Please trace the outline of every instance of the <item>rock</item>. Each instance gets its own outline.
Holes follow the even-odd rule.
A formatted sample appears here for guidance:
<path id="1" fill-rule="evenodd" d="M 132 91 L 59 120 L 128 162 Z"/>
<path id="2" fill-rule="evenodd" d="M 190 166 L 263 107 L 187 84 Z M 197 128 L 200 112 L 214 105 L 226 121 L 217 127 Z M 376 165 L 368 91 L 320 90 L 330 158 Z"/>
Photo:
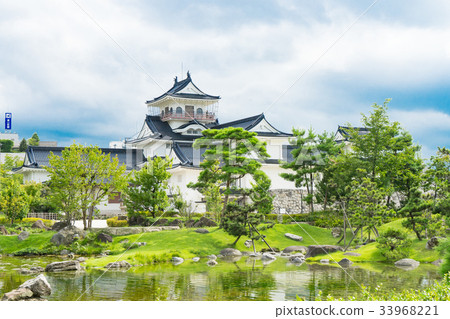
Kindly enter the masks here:
<path id="1" fill-rule="evenodd" d="M 352 252 L 347 252 L 342 255 L 350 256 L 354 256 L 357 257 L 362 255 L 360 253 Z"/>
<path id="2" fill-rule="evenodd" d="M 417 268 L 420 264 L 421 263 L 417 261 L 412 259 L 406 258 L 404 259 L 399 260 L 393 264 L 396 265 L 394 266 L 407 270 L 411 270 Z"/>
<path id="3" fill-rule="evenodd" d="M 100 242 L 105 243 L 111 243 L 112 241 L 112 236 L 104 233 L 99 233 L 97 236 L 97 238 Z"/>
<path id="4" fill-rule="evenodd" d="M 46 226 L 45 225 L 42 220 L 38 220 L 36 221 L 35 221 L 31 227 L 31 228 L 38 229 L 43 229 L 47 230 L 50 229 Z"/>
<path id="5" fill-rule="evenodd" d="M 193 228 L 195 223 L 195 221 L 191 220 L 190 220 L 186 222 L 185 225 L 187 228 Z"/>
<path id="6" fill-rule="evenodd" d="M 74 236 L 76 238 L 83 238 L 86 236 L 86 232 L 77 228 L 77 227 L 71 225 L 62 229 L 52 237 L 51 241 L 54 245 L 58 246 L 63 245 L 67 246 L 73 243 L 74 240 Z"/>
<path id="7" fill-rule="evenodd" d="M 39 298 L 44 296 L 48 296 L 50 295 L 52 291 L 50 286 L 46 278 L 43 274 L 41 274 L 35 278 L 27 281 L 18 287 L 20 288 L 18 289 L 22 288 L 31 290 L 33 294 L 32 297 L 36 297 Z"/>
<path id="8" fill-rule="evenodd" d="M 178 219 L 176 219 L 172 221 L 169 223 L 169 226 L 180 226 L 182 225 L 182 221 Z"/>
<path id="9" fill-rule="evenodd" d="M 0 225 L 0 234 L 3 235 L 8 235 L 8 232 L 6 228 L 4 227 L 6 226 Z"/>
<path id="10" fill-rule="evenodd" d="M 64 222 L 57 222 L 52 226 L 51 230 L 59 232 L 57 231 L 59 231 L 63 229 L 68 226 L 70 226 L 70 223 Z"/>
<path id="11" fill-rule="evenodd" d="M 26 240 L 28 238 L 30 234 L 28 232 L 25 231 L 21 232 L 18 236 L 18 240 L 21 241 Z"/>
<path id="12" fill-rule="evenodd" d="M 145 246 L 147 245 L 147 242 L 137 242 L 135 243 L 138 247 Z"/>
<path id="13" fill-rule="evenodd" d="M 321 259 L 320 262 L 321 263 L 325 264 L 329 264 L 329 259 Z"/>
<path id="14" fill-rule="evenodd" d="M 79 257 L 77 260 L 78 262 L 83 263 L 86 261 L 86 258 L 83 257 Z"/>
<path id="15" fill-rule="evenodd" d="M 250 253 L 249 256 L 250 257 L 254 258 L 259 257 L 259 254 L 257 253 Z"/>
<path id="16" fill-rule="evenodd" d="M 132 267 L 131 264 L 126 261 L 122 260 L 120 261 L 118 261 L 107 264 L 105 268 L 108 269 L 118 269 L 125 268 L 127 269 Z"/>
<path id="17" fill-rule="evenodd" d="M 202 228 L 203 227 L 215 227 L 217 226 L 216 222 L 215 222 L 212 220 L 203 216 L 194 224 L 194 227 Z"/>
<path id="18" fill-rule="evenodd" d="M 427 241 L 426 245 L 426 249 L 431 250 L 435 247 L 439 245 L 439 241 L 438 237 L 435 236 L 431 238 Z"/>
<path id="19" fill-rule="evenodd" d="M 220 253 L 221 255 L 226 257 L 233 256 L 242 256 L 242 254 L 239 250 L 232 248 L 226 248 L 220 251 Z"/>
<path id="20" fill-rule="evenodd" d="M 272 252 L 270 253 L 276 252 L 280 252 L 280 250 L 278 248 L 274 247 L 271 248 L 273 249 L 265 248 L 261 249 L 261 251 L 262 253 L 267 252 Z"/>
<path id="21" fill-rule="evenodd" d="M 129 243 L 129 239 L 124 239 L 119 242 L 119 243 L 124 244 Z"/>
<path id="22" fill-rule="evenodd" d="M 194 231 L 201 234 L 203 234 L 209 233 L 209 230 L 201 228 L 197 229 Z"/>
<path id="23" fill-rule="evenodd" d="M 303 254 L 296 254 L 298 255 L 294 255 L 289 258 L 289 260 L 291 263 L 298 264 L 303 263 L 305 260 L 305 258 Z"/>
<path id="24" fill-rule="evenodd" d="M 79 262 L 74 260 L 69 260 L 71 261 L 54 262 L 47 265 L 45 269 L 46 272 L 54 272 L 73 271 L 81 271 L 82 269 Z"/>
<path id="25" fill-rule="evenodd" d="M 305 258 L 313 257 L 318 255 L 330 253 L 338 251 L 343 251 L 343 248 L 339 246 L 333 245 L 309 245 L 308 248 Z"/>
<path id="26" fill-rule="evenodd" d="M 298 241 L 302 241 L 303 239 L 302 237 L 294 234 L 289 233 L 285 233 L 285 237 L 286 237 L 293 240 Z"/>
<path id="27" fill-rule="evenodd" d="M 247 240 L 244 242 L 244 246 L 248 248 L 252 247 L 252 240 Z"/>
<path id="28" fill-rule="evenodd" d="M 276 257 L 269 253 L 263 253 L 261 257 L 261 260 L 276 260 Z"/>
<path id="29" fill-rule="evenodd" d="M 206 264 L 209 266 L 212 266 L 210 267 L 217 265 L 218 264 L 216 260 L 208 260 Z"/>
<path id="30" fill-rule="evenodd" d="M 341 237 L 343 234 L 343 229 L 339 227 L 334 227 L 331 232 L 332 237 L 337 238 Z"/>
<path id="31" fill-rule="evenodd" d="M 439 259 L 434 261 L 430 264 L 432 264 L 436 266 L 440 266 L 443 262 L 443 260 L 441 259 Z"/>
<path id="32" fill-rule="evenodd" d="M 208 259 L 211 260 L 216 260 L 217 258 L 217 256 L 212 254 L 212 255 L 207 256 Z"/>
<path id="33" fill-rule="evenodd" d="M 70 251 L 65 249 L 64 249 L 60 251 L 60 255 L 62 255 L 62 256 L 70 254 Z"/>
<path id="34" fill-rule="evenodd" d="M 26 288 L 19 288 L 4 294 L 2 301 L 14 301 L 25 300 L 30 298 L 33 296 L 33 292 L 30 289 Z"/>
<path id="35" fill-rule="evenodd" d="M 162 219 L 158 219 L 156 222 L 155 221 L 153 225 L 158 226 L 166 225 L 168 223 L 168 219 L 164 218 L 160 218 Z"/>
<path id="36" fill-rule="evenodd" d="M 353 262 L 346 258 L 343 258 L 343 259 L 338 262 L 338 263 L 340 266 L 346 268 L 344 267 L 349 267 L 352 263 L 353 265 Z"/>
<path id="37" fill-rule="evenodd" d="M 193 262 L 197 262 L 201 259 L 198 257 L 193 257 L 192 260 Z"/>
<path id="38" fill-rule="evenodd" d="M 283 254 L 284 253 L 301 252 L 302 254 L 306 254 L 307 250 L 308 249 L 304 246 L 288 246 L 283 250 Z"/>
<path id="39" fill-rule="evenodd" d="M 172 257 L 172 262 L 174 265 L 178 265 L 184 262 L 184 259 L 180 257 Z"/>

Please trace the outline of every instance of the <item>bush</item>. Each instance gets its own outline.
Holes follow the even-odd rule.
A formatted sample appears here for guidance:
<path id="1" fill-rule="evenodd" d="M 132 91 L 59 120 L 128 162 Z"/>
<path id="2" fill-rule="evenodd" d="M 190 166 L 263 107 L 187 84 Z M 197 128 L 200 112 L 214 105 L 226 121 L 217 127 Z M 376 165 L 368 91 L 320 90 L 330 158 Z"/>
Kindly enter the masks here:
<path id="1" fill-rule="evenodd" d="M 128 227 L 128 223 L 127 220 L 118 220 L 118 216 L 107 219 L 107 223 L 108 227 Z"/>
<path id="2" fill-rule="evenodd" d="M 9 223 L 9 220 L 4 216 L 0 216 L 0 225 L 5 225 Z"/>
<path id="3" fill-rule="evenodd" d="M 21 220 L 23 221 L 22 222 L 29 224 L 34 224 L 37 220 L 41 220 L 43 222 L 45 226 L 50 227 L 55 223 L 54 221 L 40 218 L 25 218 Z"/>
<path id="4" fill-rule="evenodd" d="M 383 256 L 388 260 L 396 261 L 397 260 L 408 257 L 410 252 L 411 240 L 408 239 L 407 233 L 401 230 L 389 228 L 389 229 L 380 235 L 377 239 L 377 247 L 380 251 Z"/>

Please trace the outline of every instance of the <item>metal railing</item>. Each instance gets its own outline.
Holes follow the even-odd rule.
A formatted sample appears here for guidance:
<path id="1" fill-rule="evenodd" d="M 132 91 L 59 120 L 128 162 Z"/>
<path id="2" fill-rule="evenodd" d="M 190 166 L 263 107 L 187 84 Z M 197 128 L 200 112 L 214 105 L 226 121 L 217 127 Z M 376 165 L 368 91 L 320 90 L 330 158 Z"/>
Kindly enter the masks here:
<path id="1" fill-rule="evenodd" d="M 184 112 L 182 113 L 170 112 L 162 115 L 161 116 L 161 120 L 164 121 L 175 119 L 188 120 L 197 119 L 195 120 L 206 121 L 215 121 L 215 114 L 213 113 L 200 114 L 196 113 L 190 113 Z"/>
<path id="2" fill-rule="evenodd" d="M 28 213 L 27 216 L 29 218 L 40 218 L 50 220 L 58 220 L 60 219 L 59 214 L 55 213 L 51 213 L 45 212 L 43 213 Z"/>

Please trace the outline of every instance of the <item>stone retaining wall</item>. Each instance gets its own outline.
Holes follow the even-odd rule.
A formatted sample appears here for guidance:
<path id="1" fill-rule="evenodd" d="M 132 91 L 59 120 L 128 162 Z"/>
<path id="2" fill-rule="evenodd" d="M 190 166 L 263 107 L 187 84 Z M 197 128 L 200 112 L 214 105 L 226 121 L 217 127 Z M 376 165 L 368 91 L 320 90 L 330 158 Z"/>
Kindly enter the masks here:
<path id="1" fill-rule="evenodd" d="M 274 208 L 272 213 L 276 214 L 280 214 L 287 213 L 291 214 L 310 213 L 309 205 L 301 198 L 305 198 L 307 195 L 307 191 L 300 189 L 275 189 L 269 191 L 272 196 L 274 196 L 273 200 L 273 204 Z M 314 205 L 315 210 L 321 210 L 321 205 Z"/>

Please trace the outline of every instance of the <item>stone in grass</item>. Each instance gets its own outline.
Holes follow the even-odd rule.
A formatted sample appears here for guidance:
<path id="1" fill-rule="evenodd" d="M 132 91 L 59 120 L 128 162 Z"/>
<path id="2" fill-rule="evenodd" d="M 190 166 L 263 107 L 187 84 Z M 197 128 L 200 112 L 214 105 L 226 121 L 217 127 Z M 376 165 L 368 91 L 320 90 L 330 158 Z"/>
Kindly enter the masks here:
<path id="1" fill-rule="evenodd" d="M 216 260 L 217 258 L 217 256 L 213 254 L 206 257 L 210 260 Z"/>
<path id="2" fill-rule="evenodd" d="M 289 261 L 294 264 L 300 264 L 304 262 L 305 260 L 305 258 L 303 254 L 296 254 L 298 255 L 294 255 L 289 258 Z"/>
<path id="3" fill-rule="evenodd" d="M 353 264 L 353 262 L 346 258 L 344 258 L 337 263 L 342 267 L 348 267 Z"/>
<path id="4" fill-rule="evenodd" d="M 105 268 L 110 269 L 121 269 L 125 268 L 126 269 L 131 268 L 131 264 L 126 261 L 122 260 L 120 261 L 118 261 L 107 264 Z"/>
<path id="5" fill-rule="evenodd" d="M 304 254 L 306 254 L 307 250 L 308 249 L 304 246 L 287 246 L 283 251 L 283 253 L 287 253 L 300 252 Z"/>
<path id="6" fill-rule="evenodd" d="M 226 248 L 220 251 L 220 255 L 225 256 L 223 257 L 238 256 L 242 256 L 242 254 L 239 250 L 232 248 Z"/>
<path id="7" fill-rule="evenodd" d="M 302 241 L 303 239 L 302 237 L 294 234 L 289 233 L 285 233 L 285 237 L 286 237 L 293 240 L 298 241 Z"/>
<path id="8" fill-rule="evenodd" d="M 105 243 L 111 243 L 112 241 L 112 236 L 108 234 L 103 233 L 99 233 L 97 236 L 97 238 L 100 242 Z"/>
<path id="9" fill-rule="evenodd" d="M 194 262 L 198 262 L 200 259 L 200 257 L 193 257 L 192 260 Z"/>
<path id="10" fill-rule="evenodd" d="M 18 236 L 18 240 L 21 241 L 26 240 L 28 238 L 30 234 L 28 232 L 25 231 L 21 232 Z"/>
<path id="11" fill-rule="evenodd" d="M 329 264 L 329 259 L 322 259 L 321 258 L 320 263 L 325 264 Z"/>
<path id="12" fill-rule="evenodd" d="M 203 234 L 209 233 L 209 230 L 201 228 L 197 229 L 194 231 L 201 234 Z"/>
<path id="13" fill-rule="evenodd" d="M 263 253 L 262 257 L 261 255 L 261 260 L 276 260 L 276 257 L 269 253 Z"/>
<path id="14" fill-rule="evenodd" d="M 360 253 L 352 252 L 347 252 L 342 255 L 352 256 L 357 257 L 362 255 Z"/>
<path id="15" fill-rule="evenodd" d="M 47 230 L 50 229 L 46 226 L 45 225 L 42 220 L 39 220 L 35 221 L 31 227 L 31 228 L 38 229 L 43 229 Z"/>
<path id="16" fill-rule="evenodd" d="M 330 253 L 338 251 L 343 251 L 343 248 L 339 246 L 333 245 L 310 245 L 309 247 L 308 245 L 308 250 L 306 255 L 305 258 L 307 258 L 314 257 L 318 255 Z"/>

